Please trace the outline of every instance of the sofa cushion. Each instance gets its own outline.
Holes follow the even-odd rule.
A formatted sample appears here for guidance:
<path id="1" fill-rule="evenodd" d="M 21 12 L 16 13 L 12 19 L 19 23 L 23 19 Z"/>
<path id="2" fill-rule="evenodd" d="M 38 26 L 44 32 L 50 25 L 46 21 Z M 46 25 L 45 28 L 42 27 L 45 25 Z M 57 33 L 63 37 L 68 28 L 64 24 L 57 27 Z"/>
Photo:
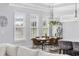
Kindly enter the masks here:
<path id="1" fill-rule="evenodd" d="M 20 46 L 18 49 L 17 56 L 37 56 L 38 52 L 38 50 L 34 50 L 29 48 L 23 47 L 25 46 Z"/>
<path id="2" fill-rule="evenodd" d="M 8 44 L 7 47 L 7 56 L 16 56 L 17 54 L 18 47 L 16 45 Z"/>
<path id="3" fill-rule="evenodd" d="M 39 51 L 38 56 L 52 56 L 52 54 L 47 52 L 41 51 Z"/>
<path id="4" fill-rule="evenodd" d="M 38 56 L 69 56 L 69 55 L 57 54 L 55 54 L 43 51 L 39 51 Z"/>
<path id="5" fill-rule="evenodd" d="M 7 46 L 4 44 L 0 44 L 0 56 L 6 56 L 6 50 Z"/>

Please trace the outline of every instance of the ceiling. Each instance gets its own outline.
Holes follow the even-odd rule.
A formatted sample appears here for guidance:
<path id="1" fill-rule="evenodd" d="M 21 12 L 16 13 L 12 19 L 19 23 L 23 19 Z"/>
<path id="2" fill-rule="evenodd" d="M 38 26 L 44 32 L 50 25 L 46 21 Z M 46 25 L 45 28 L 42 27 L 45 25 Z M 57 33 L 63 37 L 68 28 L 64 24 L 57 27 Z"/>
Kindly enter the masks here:
<path id="1" fill-rule="evenodd" d="M 41 11 L 49 13 L 50 11 L 50 7 L 52 7 L 53 5 L 54 9 L 54 15 L 59 16 L 68 15 L 72 15 L 73 14 L 74 16 L 75 4 L 76 3 L 11 3 L 10 2 L 11 6 L 15 6 L 23 8 L 27 8 L 28 9 Z M 77 6 L 79 11 L 79 7 L 78 8 L 79 5 L 78 3 L 78 6 Z M 78 12 L 78 13 L 79 13 L 79 12 Z"/>
<path id="2" fill-rule="evenodd" d="M 11 2 L 11 6 L 15 6 L 29 9 L 34 10 L 42 11 L 46 13 L 46 14 L 50 14 L 53 13 L 53 16 L 56 18 L 62 18 L 64 21 L 64 19 L 69 20 L 70 18 L 74 18 L 75 16 L 75 3 L 14 3 L 12 4 Z M 77 2 L 77 10 L 78 12 L 77 13 L 79 18 L 79 4 Z M 49 8 L 53 6 L 54 8 L 53 7 L 53 12 L 49 12 L 52 11 L 52 10 Z"/>
<path id="3" fill-rule="evenodd" d="M 47 8 L 52 6 L 55 7 L 61 7 L 71 5 L 76 4 L 74 3 L 28 3 L 30 4 L 43 7 L 47 7 Z M 26 3 L 25 2 L 25 4 L 26 4 Z"/>
<path id="4" fill-rule="evenodd" d="M 32 7 L 33 6 L 40 7 L 43 8 L 41 7 L 45 8 L 49 8 L 53 6 L 54 7 L 61 7 L 71 5 L 75 4 L 73 3 L 14 3 L 12 4 L 24 5 L 26 8 L 28 5 Z M 11 4 L 11 3 L 10 2 L 10 4 Z"/>
<path id="5" fill-rule="evenodd" d="M 72 5 L 74 3 L 10 3 L 10 6 L 15 6 L 20 7 L 33 9 L 42 11 L 47 12 L 49 12 L 51 7 L 55 7 L 54 8 L 58 7 L 62 7 Z"/>

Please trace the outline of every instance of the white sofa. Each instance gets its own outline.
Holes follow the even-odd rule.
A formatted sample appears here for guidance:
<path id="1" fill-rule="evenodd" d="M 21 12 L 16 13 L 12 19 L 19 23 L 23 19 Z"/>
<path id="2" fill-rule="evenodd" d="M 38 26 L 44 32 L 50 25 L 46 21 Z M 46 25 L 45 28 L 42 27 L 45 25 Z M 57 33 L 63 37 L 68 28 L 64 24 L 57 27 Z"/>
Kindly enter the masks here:
<path id="1" fill-rule="evenodd" d="M 0 56 L 67 56 L 69 55 L 56 54 L 54 54 L 42 51 L 43 50 L 36 50 L 28 48 L 23 46 L 19 46 L 11 44 L 0 44 Z"/>

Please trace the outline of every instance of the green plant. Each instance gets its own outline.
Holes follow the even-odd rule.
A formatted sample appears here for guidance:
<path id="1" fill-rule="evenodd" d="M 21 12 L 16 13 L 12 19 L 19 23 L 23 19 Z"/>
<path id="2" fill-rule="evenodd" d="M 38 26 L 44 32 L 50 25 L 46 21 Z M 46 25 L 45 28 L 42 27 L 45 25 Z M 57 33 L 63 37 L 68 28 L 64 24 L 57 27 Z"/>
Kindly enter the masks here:
<path id="1" fill-rule="evenodd" d="M 52 25 L 57 25 L 61 22 L 55 21 L 50 21 L 49 24 Z"/>

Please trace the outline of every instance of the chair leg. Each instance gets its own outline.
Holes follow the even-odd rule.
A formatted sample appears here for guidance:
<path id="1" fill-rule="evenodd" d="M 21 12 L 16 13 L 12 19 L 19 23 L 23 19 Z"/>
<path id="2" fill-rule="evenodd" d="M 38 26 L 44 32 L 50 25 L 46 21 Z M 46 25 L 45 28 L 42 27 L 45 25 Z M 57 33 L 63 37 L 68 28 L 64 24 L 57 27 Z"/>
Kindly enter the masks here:
<path id="1" fill-rule="evenodd" d="M 66 50 L 63 50 L 63 54 L 66 54 Z"/>
<path id="2" fill-rule="evenodd" d="M 61 54 L 61 49 L 59 49 L 59 54 Z"/>
<path id="3" fill-rule="evenodd" d="M 62 49 L 60 49 L 60 53 L 63 54 L 64 54 L 64 50 Z"/>
<path id="4" fill-rule="evenodd" d="M 33 43 L 32 48 L 34 48 L 34 44 Z"/>

